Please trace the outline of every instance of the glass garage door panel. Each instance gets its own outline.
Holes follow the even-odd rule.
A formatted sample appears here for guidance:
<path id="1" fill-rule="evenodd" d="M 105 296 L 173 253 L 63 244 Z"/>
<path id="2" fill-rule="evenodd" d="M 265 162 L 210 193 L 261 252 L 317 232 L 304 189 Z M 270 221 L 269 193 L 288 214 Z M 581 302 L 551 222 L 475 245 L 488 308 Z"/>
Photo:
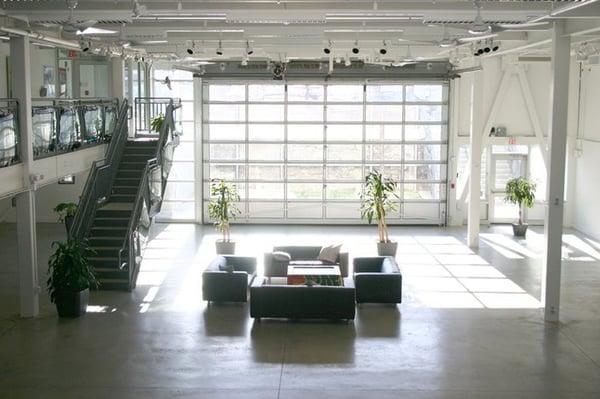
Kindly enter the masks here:
<path id="1" fill-rule="evenodd" d="M 211 179 L 218 178 L 237 184 L 242 200 L 243 222 L 360 223 L 360 199 L 365 174 L 372 170 L 379 170 L 398 181 L 399 208 L 390 217 L 391 223 L 444 223 L 446 206 L 447 159 L 447 85 L 443 83 L 335 83 L 297 82 L 286 84 L 264 81 L 245 84 L 204 81 L 203 92 L 204 186 L 206 191 Z M 205 191 L 205 203 L 209 199 Z"/>

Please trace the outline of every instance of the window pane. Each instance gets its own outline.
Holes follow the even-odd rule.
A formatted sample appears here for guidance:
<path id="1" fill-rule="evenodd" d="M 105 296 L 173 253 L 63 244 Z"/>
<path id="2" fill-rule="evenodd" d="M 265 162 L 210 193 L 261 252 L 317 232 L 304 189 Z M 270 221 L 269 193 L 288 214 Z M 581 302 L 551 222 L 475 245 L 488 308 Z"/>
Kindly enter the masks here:
<path id="1" fill-rule="evenodd" d="M 166 186 L 164 197 L 167 200 L 185 200 L 194 201 L 194 182 L 177 182 L 169 181 Z"/>
<path id="2" fill-rule="evenodd" d="M 420 184 L 422 183 L 415 184 L 409 183 L 411 184 L 404 184 L 404 199 L 415 200 L 421 199 L 426 200 L 435 200 L 440 199 L 440 193 L 441 185 L 437 184 Z"/>
<path id="3" fill-rule="evenodd" d="M 322 102 L 324 99 L 324 86 L 320 85 L 288 85 L 288 102 L 300 102 L 309 101 Z"/>
<path id="4" fill-rule="evenodd" d="M 169 181 L 185 180 L 192 181 L 194 180 L 194 162 L 174 162 L 169 173 L 169 178 L 168 176 Z"/>
<path id="5" fill-rule="evenodd" d="M 327 88 L 327 102 L 362 102 L 363 98 L 363 85 L 329 85 Z"/>
<path id="6" fill-rule="evenodd" d="M 249 141 L 284 141 L 284 125 L 266 124 L 248 124 L 249 136 Z"/>
<path id="7" fill-rule="evenodd" d="M 401 102 L 403 95 L 402 91 L 403 87 L 400 85 L 367 85 L 366 91 L 367 97 L 367 102 Z"/>
<path id="8" fill-rule="evenodd" d="M 245 159 L 245 148 L 244 144 L 209 144 L 209 158 L 212 160 L 241 160 Z"/>
<path id="9" fill-rule="evenodd" d="M 209 178 L 211 179 L 236 180 L 241 180 L 245 179 L 245 171 L 246 169 L 244 164 L 221 164 L 211 163 L 209 170 Z"/>
<path id="10" fill-rule="evenodd" d="M 183 143 L 183 142 L 175 148 L 173 156 L 173 161 L 194 161 L 194 143 Z"/>
<path id="11" fill-rule="evenodd" d="M 297 200 L 318 200 L 322 199 L 323 187 L 322 183 L 288 183 L 288 199 Z"/>
<path id="12" fill-rule="evenodd" d="M 437 122 L 442 120 L 442 106 L 434 105 L 406 105 L 406 120 L 409 121 Z"/>
<path id="13" fill-rule="evenodd" d="M 327 141 L 362 141 L 363 125 L 336 125 L 332 124 L 327 126 Z"/>
<path id="14" fill-rule="evenodd" d="M 283 183 L 248 183 L 248 199 L 283 199 L 284 195 L 283 194 Z"/>
<path id="15" fill-rule="evenodd" d="M 245 140 L 245 125 L 241 124 L 211 124 L 208 126 L 209 132 L 209 139 L 215 141 L 222 141 L 226 140 L 237 141 L 241 141 Z"/>
<path id="16" fill-rule="evenodd" d="M 362 146 L 357 144 L 351 144 L 347 145 L 339 144 L 331 144 L 327 146 L 327 159 L 330 160 L 353 161 L 362 161 Z"/>
<path id="17" fill-rule="evenodd" d="M 404 180 L 421 181 L 436 181 L 442 179 L 441 174 L 441 165 L 404 165 Z"/>
<path id="18" fill-rule="evenodd" d="M 261 160 L 265 161 L 270 160 L 283 160 L 283 144 L 250 144 L 249 149 L 248 160 Z"/>
<path id="19" fill-rule="evenodd" d="M 210 121 L 239 121 L 241 122 L 245 120 L 245 106 L 240 104 L 232 104 L 228 105 L 222 104 L 209 104 L 208 115 Z"/>
<path id="20" fill-rule="evenodd" d="M 313 121 L 318 122 L 323 121 L 323 105 L 303 105 L 288 105 L 288 121 L 295 122 L 311 122 Z"/>
<path id="21" fill-rule="evenodd" d="M 254 180 L 283 180 L 283 165 L 256 165 L 252 164 L 254 165 L 249 165 L 249 179 Z"/>
<path id="22" fill-rule="evenodd" d="M 289 180 L 321 180 L 323 177 L 323 165 L 299 165 L 289 164 L 287 168 L 287 176 Z"/>
<path id="23" fill-rule="evenodd" d="M 445 137 L 442 137 L 442 126 L 438 125 L 405 125 L 405 140 L 410 141 L 440 141 L 445 140 Z"/>
<path id="24" fill-rule="evenodd" d="M 288 126 L 288 141 L 323 141 L 323 125 L 296 125 L 292 124 Z"/>
<path id="25" fill-rule="evenodd" d="M 346 122 L 352 122 L 362 121 L 363 117 L 363 109 L 362 105 L 327 105 L 327 121 Z"/>
<path id="26" fill-rule="evenodd" d="M 245 101 L 245 85 L 220 85 L 210 84 L 209 87 L 209 101 Z"/>
<path id="27" fill-rule="evenodd" d="M 248 85 L 249 101 L 262 101 L 267 102 L 284 101 L 284 92 L 285 86 L 281 84 L 277 85 Z"/>
<path id="28" fill-rule="evenodd" d="M 402 125 L 366 125 L 366 141 L 402 141 Z"/>
<path id="29" fill-rule="evenodd" d="M 195 202 L 185 202 L 167 201 L 163 201 L 161 208 L 160 214 L 158 216 L 159 220 L 193 220 L 195 217 Z"/>
<path id="30" fill-rule="evenodd" d="M 248 107 L 248 120 L 251 122 L 257 122 L 284 121 L 284 105 L 274 105 L 250 104 Z"/>
<path id="31" fill-rule="evenodd" d="M 437 161 L 441 159 L 441 145 L 433 144 L 419 144 L 417 145 L 405 145 L 405 152 L 406 160 L 411 161 L 411 160 L 418 161 Z"/>
<path id="32" fill-rule="evenodd" d="M 327 180 L 357 180 L 362 181 L 363 177 L 362 168 L 361 166 L 351 165 L 337 165 L 333 166 L 327 166 L 326 168 Z"/>
<path id="33" fill-rule="evenodd" d="M 384 161 L 398 161 L 402 160 L 402 145 L 378 144 L 370 144 L 366 146 L 365 151 L 366 161 L 375 161 L 379 160 Z"/>
<path id="34" fill-rule="evenodd" d="M 292 161 L 323 161 L 323 144 L 288 144 L 288 159 Z"/>
<path id="35" fill-rule="evenodd" d="M 443 89 L 442 85 L 406 85 L 406 101 L 425 102 L 439 102 L 443 101 Z"/>
<path id="36" fill-rule="evenodd" d="M 326 191 L 327 199 L 350 200 L 359 200 L 359 195 L 361 191 L 361 183 L 328 183 L 326 187 Z"/>
<path id="37" fill-rule="evenodd" d="M 396 105 L 366 105 L 366 121 L 393 121 L 402 122 L 402 106 Z"/>

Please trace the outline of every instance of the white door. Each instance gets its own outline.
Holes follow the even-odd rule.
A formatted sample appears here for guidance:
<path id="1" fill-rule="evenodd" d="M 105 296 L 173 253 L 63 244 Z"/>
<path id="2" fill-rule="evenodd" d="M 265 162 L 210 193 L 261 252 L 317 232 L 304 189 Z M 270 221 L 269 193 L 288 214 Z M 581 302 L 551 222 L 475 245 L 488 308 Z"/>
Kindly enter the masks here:
<path id="1" fill-rule="evenodd" d="M 508 180 L 517 177 L 525 177 L 527 169 L 527 155 L 496 154 L 492 156 L 491 163 L 490 188 L 490 197 L 489 208 L 490 212 L 489 219 L 491 223 L 511 223 L 518 220 L 518 206 L 504 201 L 506 194 L 506 184 Z"/>

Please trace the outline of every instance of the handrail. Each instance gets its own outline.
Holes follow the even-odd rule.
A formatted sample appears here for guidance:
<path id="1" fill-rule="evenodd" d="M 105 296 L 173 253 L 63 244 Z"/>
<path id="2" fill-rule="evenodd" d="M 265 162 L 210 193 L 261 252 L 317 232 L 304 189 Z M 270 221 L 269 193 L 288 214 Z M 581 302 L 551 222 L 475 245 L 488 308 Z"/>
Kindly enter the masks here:
<path id="1" fill-rule="evenodd" d="M 161 166 L 164 160 L 164 149 L 168 143 L 174 138 L 174 111 L 181 105 L 171 100 L 166 109 L 165 119 L 161 127 L 158 140 L 157 140 L 155 156 L 147 161 L 140 182 L 138 186 L 135 200 L 128 226 L 126 232 L 125 240 L 119 252 L 119 266 L 122 270 L 128 267 L 130 278 L 130 284 L 134 284 L 135 276 L 137 272 L 137 262 L 136 258 L 139 251 L 141 255 L 138 231 L 143 210 L 145 206 L 149 218 L 151 218 L 152 199 L 150 197 L 150 190 L 149 185 L 151 173 L 157 168 Z M 161 197 L 166 183 L 166 178 L 161 172 Z"/>
<path id="2" fill-rule="evenodd" d="M 169 105 L 173 105 L 175 109 L 181 106 L 181 98 L 161 97 L 137 97 L 134 99 L 135 121 L 134 119 L 135 136 L 141 135 L 143 136 L 150 135 L 156 137 L 159 135 L 151 131 L 151 123 L 152 119 L 161 114 L 166 114 L 166 109 Z"/>
<path id="3" fill-rule="evenodd" d="M 104 159 L 94 162 L 85 184 L 70 231 L 70 236 L 75 237 L 82 238 L 88 233 L 89 227 L 84 224 L 91 221 L 94 212 L 98 204 L 104 202 L 111 191 L 113 182 L 117 171 L 117 165 L 124 147 L 124 142 L 127 138 L 127 102 L 125 99 L 119 111 L 118 120 L 115 129 L 115 135 L 110 142 Z M 100 185 L 101 192 L 97 192 L 98 182 L 102 173 L 108 175 L 103 184 Z"/>

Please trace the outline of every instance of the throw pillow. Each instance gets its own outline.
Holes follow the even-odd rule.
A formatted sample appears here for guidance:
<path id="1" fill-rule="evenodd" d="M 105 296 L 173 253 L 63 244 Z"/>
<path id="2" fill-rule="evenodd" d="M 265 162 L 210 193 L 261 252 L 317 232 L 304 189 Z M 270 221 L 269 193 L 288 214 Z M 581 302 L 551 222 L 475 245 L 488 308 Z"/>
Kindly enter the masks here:
<path id="1" fill-rule="evenodd" d="M 277 261 L 284 262 L 288 262 L 291 260 L 291 256 L 289 253 L 280 251 L 277 251 L 272 253 L 273 259 Z"/>
<path id="2" fill-rule="evenodd" d="M 341 244 L 337 245 L 333 245 L 327 246 L 322 248 L 319 254 L 317 259 L 322 261 L 325 262 L 334 263 L 337 261 L 341 248 Z"/>
<path id="3" fill-rule="evenodd" d="M 232 273 L 234 272 L 234 267 L 232 264 L 228 264 L 227 263 L 220 265 L 219 268 L 220 271 L 224 271 Z"/>

